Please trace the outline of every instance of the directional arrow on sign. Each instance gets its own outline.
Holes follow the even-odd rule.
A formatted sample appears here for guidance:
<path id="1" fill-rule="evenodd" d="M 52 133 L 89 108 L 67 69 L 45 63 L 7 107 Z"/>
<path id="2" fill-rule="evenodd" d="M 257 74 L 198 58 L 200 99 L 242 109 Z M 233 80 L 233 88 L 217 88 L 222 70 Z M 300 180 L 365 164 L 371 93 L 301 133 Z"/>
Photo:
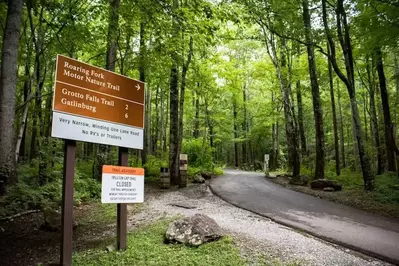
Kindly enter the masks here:
<path id="1" fill-rule="evenodd" d="M 137 91 L 141 89 L 141 88 L 139 84 L 136 85 Z"/>

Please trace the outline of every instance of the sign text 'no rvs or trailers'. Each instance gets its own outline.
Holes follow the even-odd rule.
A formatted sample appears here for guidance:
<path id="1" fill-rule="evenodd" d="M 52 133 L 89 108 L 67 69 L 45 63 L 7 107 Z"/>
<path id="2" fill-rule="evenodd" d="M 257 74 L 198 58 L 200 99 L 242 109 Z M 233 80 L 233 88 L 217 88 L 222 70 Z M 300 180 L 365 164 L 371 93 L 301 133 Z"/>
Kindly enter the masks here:
<path id="1" fill-rule="evenodd" d="M 67 139 L 71 139 L 130 148 L 142 149 L 143 143 L 144 111 L 144 83 L 97 67 L 92 66 L 64 56 L 58 55 L 57 60 L 57 67 L 56 80 L 53 103 L 53 119 L 52 136 Z"/>

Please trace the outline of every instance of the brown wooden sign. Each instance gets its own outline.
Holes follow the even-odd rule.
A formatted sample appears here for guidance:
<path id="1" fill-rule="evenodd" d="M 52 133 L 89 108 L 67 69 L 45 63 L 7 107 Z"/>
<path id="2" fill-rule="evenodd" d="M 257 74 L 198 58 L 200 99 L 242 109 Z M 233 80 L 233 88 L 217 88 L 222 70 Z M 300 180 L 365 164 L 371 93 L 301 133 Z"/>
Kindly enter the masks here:
<path id="1" fill-rule="evenodd" d="M 64 56 L 58 54 L 57 62 L 56 84 L 54 94 L 53 110 L 65 113 L 131 126 L 142 128 L 144 127 L 144 83 L 140 81 L 129 78 Z"/>

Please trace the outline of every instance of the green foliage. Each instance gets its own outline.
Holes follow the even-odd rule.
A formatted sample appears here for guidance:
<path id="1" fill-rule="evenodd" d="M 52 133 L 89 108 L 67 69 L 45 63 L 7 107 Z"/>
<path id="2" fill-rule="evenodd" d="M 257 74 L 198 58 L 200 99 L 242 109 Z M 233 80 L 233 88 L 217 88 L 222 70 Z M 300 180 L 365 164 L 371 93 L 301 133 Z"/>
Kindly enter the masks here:
<path id="1" fill-rule="evenodd" d="M 167 161 L 160 159 L 152 155 L 150 155 L 147 157 L 147 161 L 145 165 L 144 164 L 146 178 L 147 177 L 159 177 L 160 175 L 160 168 L 163 167 L 168 167 L 168 165 Z"/>
<path id="2" fill-rule="evenodd" d="M 182 153 L 188 154 L 188 162 L 190 167 L 199 168 L 203 170 L 211 170 L 213 166 L 212 163 L 212 155 L 213 149 L 210 147 L 209 142 L 205 141 L 202 139 L 184 139 L 182 146 Z"/>
<path id="3" fill-rule="evenodd" d="M 164 244 L 164 234 L 170 220 L 162 220 L 153 225 L 140 229 L 133 233 L 128 235 L 128 249 L 124 252 L 120 252 L 114 251 L 109 253 L 103 250 L 91 250 L 73 255 L 73 264 L 89 266 L 90 265 L 168 265 L 227 265 L 231 266 L 236 265 L 245 265 L 245 260 L 240 257 L 238 249 L 233 246 L 233 240 L 229 237 L 224 237 L 219 241 L 203 245 L 197 248 L 193 248 L 182 245 Z"/>
<path id="4" fill-rule="evenodd" d="M 9 189 L 7 194 L 2 200 L 3 207 L 0 210 L 0 217 L 10 215 L 22 211 L 32 209 L 38 209 L 48 207 L 58 208 L 62 200 L 62 164 L 57 161 L 51 171 L 47 173 L 48 179 L 42 186 L 40 182 L 39 171 L 39 164 L 37 159 L 30 164 L 21 165 L 18 171 L 20 179 L 19 183 Z M 91 161 L 87 162 L 79 162 L 75 171 L 75 180 L 74 203 L 78 205 L 100 197 L 101 189 L 101 183 L 97 180 L 92 178 L 90 173 Z"/>

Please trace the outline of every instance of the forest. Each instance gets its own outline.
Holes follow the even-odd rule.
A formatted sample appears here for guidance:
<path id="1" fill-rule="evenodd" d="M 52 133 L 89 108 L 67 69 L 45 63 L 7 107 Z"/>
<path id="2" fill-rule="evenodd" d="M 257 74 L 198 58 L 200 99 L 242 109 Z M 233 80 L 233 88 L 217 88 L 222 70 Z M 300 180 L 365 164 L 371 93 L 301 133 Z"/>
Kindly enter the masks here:
<path id="1" fill-rule="evenodd" d="M 0 90 L 0 216 L 48 205 L 59 205 L 61 201 L 64 141 L 51 137 L 52 109 L 56 56 L 60 54 L 146 82 L 144 150 L 129 150 L 129 166 L 144 166 L 147 178 L 158 177 L 160 167 L 169 167 L 172 185 L 179 185 L 179 153 L 188 154 L 190 176 L 202 171 L 221 173 L 224 166 L 253 171 L 262 171 L 264 154 L 270 154 L 270 171 L 282 170 L 291 172 L 293 177 L 306 174 L 315 179 L 329 178 L 346 180 L 367 191 L 379 190 L 391 197 L 387 200 L 398 203 L 399 177 L 398 123 L 399 119 L 399 3 L 394 0 L 262 0 L 209 1 L 205 0 L 6 0 L 0 2 L 0 45 L 1 49 Z M 75 181 L 75 202 L 83 202 L 100 196 L 101 165 L 117 164 L 118 148 L 78 141 Z"/>

